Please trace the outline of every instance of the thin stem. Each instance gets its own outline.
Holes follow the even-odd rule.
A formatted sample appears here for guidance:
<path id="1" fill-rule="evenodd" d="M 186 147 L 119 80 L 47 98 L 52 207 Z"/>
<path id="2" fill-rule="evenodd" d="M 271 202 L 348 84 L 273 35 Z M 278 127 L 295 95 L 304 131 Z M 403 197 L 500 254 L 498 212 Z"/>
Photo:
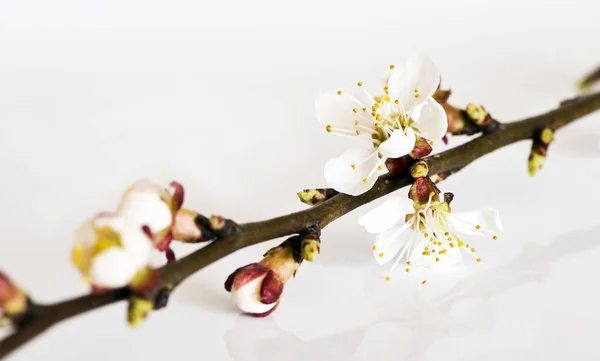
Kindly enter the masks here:
<path id="1" fill-rule="evenodd" d="M 175 262 L 169 264 L 159 269 L 162 284 L 175 287 L 191 275 L 208 265 L 240 249 L 251 245 L 300 232 L 312 226 L 323 227 L 353 210 L 410 184 L 412 180 L 407 173 L 394 176 L 386 175 L 381 177 L 370 191 L 355 197 L 342 194 L 338 194 L 315 206 L 302 211 L 264 221 L 245 224 L 241 225 L 241 231 L 214 242 Z M 430 175 L 462 168 L 477 159 L 507 145 L 523 140 L 531 139 L 538 130 L 547 126 L 557 129 L 600 108 L 600 92 L 566 101 L 556 110 L 534 117 L 500 126 L 495 132 L 483 135 L 469 142 L 440 154 L 424 158 L 429 163 Z M 92 294 L 50 305 L 37 305 L 37 312 L 33 318 L 14 333 L 0 342 L 0 358 L 5 357 L 13 351 L 57 323 L 78 315 L 112 303 L 127 299 L 130 295 L 129 289 L 121 288 L 100 295 Z M 526 154 L 522 163 L 526 165 Z"/>

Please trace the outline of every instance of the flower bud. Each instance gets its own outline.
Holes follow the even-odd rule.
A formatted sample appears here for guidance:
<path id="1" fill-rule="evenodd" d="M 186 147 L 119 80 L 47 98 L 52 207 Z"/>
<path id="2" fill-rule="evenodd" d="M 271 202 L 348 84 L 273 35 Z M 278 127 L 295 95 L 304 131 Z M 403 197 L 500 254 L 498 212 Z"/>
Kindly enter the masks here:
<path id="1" fill-rule="evenodd" d="M 385 162 L 385 164 L 390 174 L 395 175 L 403 173 L 407 168 L 408 166 L 408 161 L 407 157 L 401 157 L 399 158 L 388 158 Z"/>
<path id="2" fill-rule="evenodd" d="M 236 270 L 228 277 L 225 283 L 225 289 L 231 293 L 232 298 L 236 304 L 242 311 L 257 317 L 263 317 L 268 315 L 275 310 L 279 303 L 285 284 L 295 273 L 300 263 L 295 257 L 292 248 L 292 242 L 286 240 L 279 246 L 273 248 L 268 251 L 260 262 L 247 265 Z M 299 244 L 300 237 L 295 236 L 293 241 Z"/>
<path id="3" fill-rule="evenodd" d="M 339 193 L 333 189 L 329 188 L 325 189 L 326 188 L 319 188 L 317 189 L 305 189 L 297 194 L 301 202 L 312 206 L 321 203 Z"/>
<path id="4" fill-rule="evenodd" d="M 472 104 L 474 103 L 469 103 L 466 108 L 466 112 L 470 119 L 472 121 L 482 130 L 486 133 L 496 130 L 499 127 L 500 123 L 493 119 L 483 106 Z"/>
<path id="5" fill-rule="evenodd" d="M 429 171 L 429 166 L 427 162 L 425 161 L 418 161 L 418 162 L 411 166 L 410 172 L 412 177 L 414 178 L 418 178 L 427 176 Z"/>
<path id="6" fill-rule="evenodd" d="M 530 176 L 534 175 L 540 170 L 542 166 L 545 161 L 549 144 L 553 141 L 554 134 L 554 130 L 548 127 L 546 127 L 539 132 L 535 135 L 533 140 L 532 147 L 528 160 L 528 171 Z"/>
<path id="7" fill-rule="evenodd" d="M 146 319 L 149 314 L 154 309 L 153 302 L 144 298 L 135 296 L 130 298 L 128 308 L 127 318 L 128 322 L 131 327 L 136 327 L 142 323 Z"/>
<path id="8" fill-rule="evenodd" d="M 3 273 L 0 270 L 0 325 L 5 324 L 12 324 L 26 314 L 29 308 L 29 303 L 27 295 L 17 286 Z"/>
<path id="9" fill-rule="evenodd" d="M 320 253 L 320 236 L 319 232 L 313 229 L 309 229 L 300 235 L 301 240 L 302 258 L 309 262 L 313 262 L 315 256 Z"/>
<path id="10" fill-rule="evenodd" d="M 415 145 L 413 149 L 410 153 L 410 156 L 415 159 L 417 159 L 425 157 L 430 154 L 433 150 L 431 146 L 432 142 L 431 143 L 426 139 L 419 136 L 416 137 Z"/>
<path id="11" fill-rule="evenodd" d="M 409 191 L 409 197 L 413 200 L 415 209 L 420 210 L 418 209 L 424 208 L 432 204 L 439 204 L 439 194 L 440 192 L 433 182 L 427 177 L 421 177 L 416 179 L 415 179 Z"/>

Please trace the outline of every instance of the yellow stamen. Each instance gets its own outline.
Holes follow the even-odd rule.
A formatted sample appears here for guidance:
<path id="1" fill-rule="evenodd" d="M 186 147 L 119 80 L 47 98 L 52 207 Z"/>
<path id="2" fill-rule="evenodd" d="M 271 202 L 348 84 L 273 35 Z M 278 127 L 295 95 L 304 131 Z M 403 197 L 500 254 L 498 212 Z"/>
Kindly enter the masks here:
<path id="1" fill-rule="evenodd" d="M 386 276 L 385 280 L 386 279 L 388 281 L 391 279 L 390 276 Z"/>
<path id="2" fill-rule="evenodd" d="M 357 135 L 360 135 L 361 134 L 360 130 L 357 129 L 356 132 Z"/>
<path id="3" fill-rule="evenodd" d="M 340 90 L 338 91 L 337 92 L 338 97 L 339 96 L 342 95 L 342 91 Z"/>
<path id="4" fill-rule="evenodd" d="M 332 130 L 332 126 L 331 125 L 327 125 L 326 127 L 326 131 L 329 132 L 333 131 Z"/>
<path id="5" fill-rule="evenodd" d="M 440 258 L 436 258 L 435 261 L 438 262 L 440 261 Z"/>
<path id="6" fill-rule="evenodd" d="M 493 240 L 497 240 L 499 238 L 497 236 L 493 236 L 492 238 Z"/>
<path id="7" fill-rule="evenodd" d="M 394 66 L 396 65 L 392 64 L 389 66 L 390 70 L 392 70 L 396 67 Z"/>
<path id="8" fill-rule="evenodd" d="M 363 183 L 367 183 L 368 181 L 368 179 L 367 178 L 363 178 L 362 181 Z"/>
<path id="9" fill-rule="evenodd" d="M 422 283 L 424 286 L 426 284 L 427 280 L 423 280 Z"/>
<path id="10" fill-rule="evenodd" d="M 358 113 L 358 109 L 354 108 L 353 107 L 353 112 L 356 113 Z"/>
<path id="11" fill-rule="evenodd" d="M 372 250 L 376 250 L 377 248 L 376 244 L 375 246 L 374 244 L 372 247 Z"/>
<path id="12" fill-rule="evenodd" d="M 379 253 L 378 257 L 380 258 L 384 257 L 384 253 Z"/>
<path id="13" fill-rule="evenodd" d="M 477 258 L 476 260 L 477 262 L 481 262 L 481 258 Z"/>
<path id="14" fill-rule="evenodd" d="M 471 252 L 476 252 L 476 249 L 475 248 L 471 248 Z"/>
<path id="15" fill-rule="evenodd" d="M 356 84 L 360 87 L 364 86 L 363 85 L 363 82 L 361 81 L 360 81 Z"/>
<path id="16" fill-rule="evenodd" d="M 410 268 L 406 268 L 405 272 L 408 273 L 410 272 Z"/>
<path id="17" fill-rule="evenodd" d="M 355 164 L 351 164 L 351 168 L 354 169 L 356 169 L 356 165 Z"/>
<path id="18" fill-rule="evenodd" d="M 481 226 L 480 225 L 476 225 L 475 228 L 479 230 L 480 228 L 481 230 Z"/>

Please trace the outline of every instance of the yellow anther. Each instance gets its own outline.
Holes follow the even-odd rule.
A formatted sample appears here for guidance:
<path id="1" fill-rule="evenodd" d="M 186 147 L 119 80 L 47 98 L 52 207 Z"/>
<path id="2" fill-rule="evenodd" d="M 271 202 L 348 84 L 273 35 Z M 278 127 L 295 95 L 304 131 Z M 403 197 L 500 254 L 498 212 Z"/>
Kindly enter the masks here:
<path id="1" fill-rule="evenodd" d="M 377 169 L 378 170 L 380 171 L 383 170 L 382 166 L 378 166 Z"/>
<path id="2" fill-rule="evenodd" d="M 481 262 L 481 258 L 477 258 L 476 260 L 477 262 Z"/>
<path id="3" fill-rule="evenodd" d="M 436 258 L 435 261 L 438 262 L 440 261 L 440 258 Z"/>
<path id="4" fill-rule="evenodd" d="M 361 81 L 360 81 L 356 84 L 360 87 L 363 86 L 363 82 Z"/>
<path id="5" fill-rule="evenodd" d="M 351 164 L 351 168 L 354 169 L 356 169 L 356 165 L 355 164 Z"/>
<path id="6" fill-rule="evenodd" d="M 367 183 L 368 181 L 368 179 L 367 178 L 363 178 L 362 181 L 363 183 Z"/>
<path id="7" fill-rule="evenodd" d="M 394 66 L 396 65 L 392 64 L 388 67 L 392 70 L 396 67 Z"/>
<path id="8" fill-rule="evenodd" d="M 424 233 L 424 235 L 422 235 L 426 238 L 430 236 L 429 235 L 428 233 Z"/>
<path id="9" fill-rule="evenodd" d="M 430 252 L 435 253 L 437 251 L 434 249 Z"/>
<path id="10" fill-rule="evenodd" d="M 407 261 L 406 264 L 407 265 L 411 266 L 409 265 L 411 265 L 411 261 Z"/>
<path id="11" fill-rule="evenodd" d="M 418 98 L 416 99 L 420 98 L 420 94 L 418 93 L 417 92 L 414 96 L 416 97 L 414 98 Z"/>
<path id="12" fill-rule="evenodd" d="M 450 247 L 453 248 L 455 247 L 453 243 L 450 243 Z"/>
<path id="13" fill-rule="evenodd" d="M 399 100 L 397 99 L 395 99 L 394 102 L 395 104 L 399 104 Z"/>
<path id="14" fill-rule="evenodd" d="M 376 250 L 377 248 L 376 244 L 375 246 L 374 244 L 372 247 L 372 250 Z"/>
<path id="15" fill-rule="evenodd" d="M 468 250 L 470 248 L 469 244 L 466 244 L 465 246 Z"/>
<path id="16" fill-rule="evenodd" d="M 498 237 L 494 235 L 492 238 L 493 240 L 497 240 L 498 238 Z"/>
<path id="17" fill-rule="evenodd" d="M 445 236 L 449 236 L 449 232 L 445 232 L 444 234 Z"/>
<path id="18" fill-rule="evenodd" d="M 354 108 L 353 107 L 353 112 L 356 113 L 358 113 L 358 109 Z"/>
<path id="19" fill-rule="evenodd" d="M 357 126 L 360 124 L 359 120 L 355 120 L 354 125 Z"/>
<path id="20" fill-rule="evenodd" d="M 332 126 L 331 125 L 327 125 L 326 127 L 326 131 L 329 132 L 333 131 L 332 130 Z"/>
<path id="21" fill-rule="evenodd" d="M 387 95 L 383 97 L 383 100 L 386 102 L 390 102 L 391 100 L 390 96 L 388 95 Z"/>
<path id="22" fill-rule="evenodd" d="M 428 251 L 424 251 L 422 254 L 422 255 L 426 256 L 430 256 L 428 255 L 432 254 Z"/>
<path id="23" fill-rule="evenodd" d="M 362 111 L 365 112 L 366 112 L 367 108 L 362 108 Z"/>
<path id="24" fill-rule="evenodd" d="M 383 89 L 385 89 L 383 90 L 387 92 L 389 89 L 390 88 L 386 85 L 386 87 L 385 85 Z"/>
<path id="25" fill-rule="evenodd" d="M 476 249 L 475 248 L 471 248 L 471 252 L 476 252 Z"/>
<path id="26" fill-rule="evenodd" d="M 377 114 L 377 113 L 373 111 L 372 113 L 371 111 L 371 116 L 375 117 Z"/>
<path id="27" fill-rule="evenodd" d="M 434 144 L 434 143 L 435 142 L 431 141 L 429 142 L 432 147 Z"/>
<path id="28" fill-rule="evenodd" d="M 384 257 L 384 253 L 379 253 L 378 257 L 380 258 Z"/>
<path id="29" fill-rule="evenodd" d="M 410 268 L 406 268 L 405 272 L 408 273 L 410 272 Z"/>
<path id="30" fill-rule="evenodd" d="M 481 230 L 481 226 L 480 225 L 476 225 L 475 228 L 479 230 L 480 228 Z"/>
<path id="31" fill-rule="evenodd" d="M 361 131 L 357 129 L 356 131 L 355 131 L 357 135 L 360 135 L 361 133 Z"/>
<path id="32" fill-rule="evenodd" d="M 338 92 L 337 90 L 337 95 L 342 95 L 342 91 L 340 89 Z"/>
<path id="33" fill-rule="evenodd" d="M 450 237 L 447 238 L 448 241 L 452 241 L 452 238 Z"/>
<path id="34" fill-rule="evenodd" d="M 386 279 L 388 281 L 391 279 L 390 276 L 386 276 L 385 280 Z"/>
<path id="35" fill-rule="evenodd" d="M 425 247 L 424 250 L 427 251 L 429 250 L 429 247 Z"/>
<path id="36" fill-rule="evenodd" d="M 435 192 L 433 191 L 429 193 L 430 198 L 431 197 L 435 196 Z"/>
<path id="37" fill-rule="evenodd" d="M 422 283 L 424 286 L 426 284 L 427 280 L 423 280 Z"/>

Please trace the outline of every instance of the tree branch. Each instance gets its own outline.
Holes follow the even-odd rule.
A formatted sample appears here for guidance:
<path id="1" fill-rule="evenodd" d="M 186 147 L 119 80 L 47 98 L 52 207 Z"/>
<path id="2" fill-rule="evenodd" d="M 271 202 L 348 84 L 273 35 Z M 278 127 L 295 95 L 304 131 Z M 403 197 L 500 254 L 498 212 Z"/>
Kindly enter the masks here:
<path id="1" fill-rule="evenodd" d="M 208 265 L 238 250 L 251 245 L 300 232 L 312 226 L 323 227 L 353 210 L 410 184 L 412 180 L 409 173 L 392 176 L 388 174 L 381 177 L 370 191 L 355 197 L 343 194 L 338 194 L 315 206 L 302 211 L 260 222 L 249 223 L 241 225 L 241 231 L 214 242 L 175 262 L 169 264 L 159 269 L 162 290 L 167 290 L 164 296 L 168 298 L 168 293 L 188 277 Z M 430 156 L 424 159 L 429 164 L 430 174 L 436 174 L 462 168 L 481 157 L 507 145 L 523 140 L 532 139 L 536 131 L 549 126 L 556 130 L 600 108 L 600 93 L 595 93 L 563 102 L 559 108 L 547 113 L 512 123 L 501 125 L 496 131 L 481 136 L 467 143 L 437 155 Z M 0 358 L 3 358 L 19 347 L 59 322 L 109 304 L 128 299 L 131 293 L 126 287 L 103 294 L 91 294 L 50 305 L 34 305 L 35 313 L 11 335 L 0 342 Z M 524 153 L 523 160 L 524 166 L 528 157 Z"/>

